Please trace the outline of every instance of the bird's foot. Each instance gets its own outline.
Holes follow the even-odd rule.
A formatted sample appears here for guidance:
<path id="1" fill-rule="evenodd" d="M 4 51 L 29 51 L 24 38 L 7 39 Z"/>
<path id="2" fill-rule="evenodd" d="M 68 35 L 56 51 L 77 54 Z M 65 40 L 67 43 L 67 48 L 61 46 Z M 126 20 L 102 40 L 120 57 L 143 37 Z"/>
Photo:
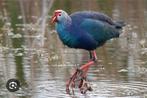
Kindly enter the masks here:
<path id="1" fill-rule="evenodd" d="M 71 90 L 72 92 L 73 95 L 74 93 L 74 89 L 77 85 L 78 81 L 80 80 L 82 79 L 80 79 L 83 73 L 84 72 L 80 69 L 76 69 L 74 73 L 68 81 L 67 80 L 66 87 L 66 92 L 67 94 L 71 94 Z"/>
<path id="2" fill-rule="evenodd" d="M 91 88 L 90 83 L 85 79 L 87 78 L 82 78 L 80 82 L 79 87 L 81 93 L 84 94 L 88 91 L 93 91 L 92 86 Z"/>
<path id="3" fill-rule="evenodd" d="M 86 79 L 87 78 L 82 76 L 84 75 L 82 70 L 81 69 L 77 69 L 72 76 L 67 82 L 66 87 L 66 93 L 69 94 L 73 94 L 74 96 L 74 88 L 78 86 L 78 88 L 79 88 L 81 93 L 84 94 L 88 91 L 92 91 L 92 89 L 90 85 Z"/>

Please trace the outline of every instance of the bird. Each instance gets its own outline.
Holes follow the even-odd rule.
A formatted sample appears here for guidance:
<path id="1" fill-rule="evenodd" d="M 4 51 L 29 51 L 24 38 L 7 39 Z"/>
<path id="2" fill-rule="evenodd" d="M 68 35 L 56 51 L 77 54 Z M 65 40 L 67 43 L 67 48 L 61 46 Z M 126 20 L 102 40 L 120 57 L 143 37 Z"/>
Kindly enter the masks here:
<path id="1" fill-rule="evenodd" d="M 74 95 L 74 91 L 73 88 L 75 88 L 77 86 L 82 94 L 84 94 L 88 91 L 92 91 L 93 90 L 88 81 L 87 80 L 87 74 L 90 67 L 97 61 L 97 57 L 96 52 L 95 50 L 99 47 L 103 46 L 106 42 L 106 41 L 111 39 L 114 38 L 118 38 L 120 35 L 122 30 L 125 25 L 124 21 L 118 20 L 120 21 L 115 21 L 111 18 L 105 14 L 100 12 L 94 11 L 78 11 L 71 14 L 70 15 L 65 11 L 61 9 L 58 9 L 54 11 L 51 19 L 51 23 L 54 24 L 55 24 L 55 30 L 56 30 L 60 40 L 61 40 L 63 44 L 71 48 L 88 50 L 90 57 L 89 61 L 85 64 L 76 69 L 73 73 L 69 79 L 66 83 L 66 92 L 67 94 L 71 94 L 71 91 Z"/>

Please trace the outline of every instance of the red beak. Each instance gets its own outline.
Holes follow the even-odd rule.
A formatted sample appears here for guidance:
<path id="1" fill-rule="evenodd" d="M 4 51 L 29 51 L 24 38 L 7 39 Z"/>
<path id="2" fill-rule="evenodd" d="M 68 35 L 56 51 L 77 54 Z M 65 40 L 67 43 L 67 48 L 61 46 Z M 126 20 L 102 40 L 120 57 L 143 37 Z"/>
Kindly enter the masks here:
<path id="1" fill-rule="evenodd" d="M 57 17 L 56 14 L 52 16 L 51 21 L 52 24 L 56 22 L 57 21 Z"/>

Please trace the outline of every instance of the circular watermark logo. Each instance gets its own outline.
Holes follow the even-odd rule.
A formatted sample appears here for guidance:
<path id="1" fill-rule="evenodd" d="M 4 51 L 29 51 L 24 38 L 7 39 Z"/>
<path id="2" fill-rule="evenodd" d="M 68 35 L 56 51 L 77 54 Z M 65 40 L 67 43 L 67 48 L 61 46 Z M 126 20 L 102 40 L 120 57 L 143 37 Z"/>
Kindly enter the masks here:
<path id="1" fill-rule="evenodd" d="M 8 91 L 13 92 L 18 91 L 20 87 L 20 82 L 16 79 L 9 79 L 6 84 L 6 89 L 7 87 Z"/>

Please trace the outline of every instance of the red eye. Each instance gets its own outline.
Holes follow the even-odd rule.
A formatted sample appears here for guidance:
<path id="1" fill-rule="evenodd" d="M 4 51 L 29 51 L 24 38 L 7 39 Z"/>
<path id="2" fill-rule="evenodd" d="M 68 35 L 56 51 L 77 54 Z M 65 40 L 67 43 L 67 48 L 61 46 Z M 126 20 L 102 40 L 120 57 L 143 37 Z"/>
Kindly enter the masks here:
<path id="1" fill-rule="evenodd" d="M 60 12 L 58 15 L 61 16 Z"/>

